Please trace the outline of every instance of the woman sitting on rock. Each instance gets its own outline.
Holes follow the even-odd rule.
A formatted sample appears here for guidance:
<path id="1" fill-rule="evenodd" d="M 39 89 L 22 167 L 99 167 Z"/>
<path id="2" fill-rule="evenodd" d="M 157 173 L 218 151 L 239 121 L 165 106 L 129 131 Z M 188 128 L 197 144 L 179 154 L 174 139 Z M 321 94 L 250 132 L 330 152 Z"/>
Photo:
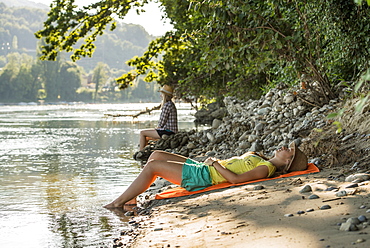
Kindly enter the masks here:
<path id="1" fill-rule="evenodd" d="M 173 96 L 173 91 L 174 91 L 172 87 L 168 85 L 164 85 L 159 91 L 161 94 L 162 101 L 161 106 L 161 112 L 160 117 L 157 128 L 141 130 L 140 135 L 140 151 L 148 144 L 148 140 L 153 139 L 157 139 L 161 138 L 164 134 L 171 135 L 177 133 L 178 131 L 177 108 L 172 100 Z"/>
<path id="2" fill-rule="evenodd" d="M 229 182 L 234 184 L 271 177 L 276 170 L 285 172 L 304 170 L 307 168 L 307 157 L 297 146 L 293 141 L 289 146 L 289 148 L 283 147 L 274 152 L 274 157 L 268 160 L 263 159 L 262 157 L 251 153 L 247 153 L 239 157 L 235 157 L 225 160 L 217 160 L 214 158 L 207 158 L 204 163 L 195 161 L 191 159 L 178 155 L 162 151 L 154 151 L 149 158 L 147 163 L 139 175 L 126 190 L 124 193 L 111 203 L 105 206 L 107 208 L 123 208 L 125 203 L 129 201 L 145 191 L 155 181 L 157 177 L 161 177 L 190 191 L 200 190 L 213 185 L 225 182 Z"/>

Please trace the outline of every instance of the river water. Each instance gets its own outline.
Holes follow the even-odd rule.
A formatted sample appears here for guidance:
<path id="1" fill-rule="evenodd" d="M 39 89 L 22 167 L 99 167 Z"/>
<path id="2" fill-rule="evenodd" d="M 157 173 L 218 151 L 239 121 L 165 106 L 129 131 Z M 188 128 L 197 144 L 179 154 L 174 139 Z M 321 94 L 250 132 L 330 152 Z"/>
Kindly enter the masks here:
<path id="1" fill-rule="evenodd" d="M 141 165 L 131 158 L 138 148 L 139 133 L 141 129 L 155 127 L 159 118 L 160 111 L 154 111 L 150 114 L 141 115 L 137 118 L 127 117 L 112 118 L 109 114 L 118 114 L 122 115 L 135 114 L 143 110 L 159 105 L 159 103 L 151 104 L 99 104 L 0 106 L 0 247 L 8 248 L 13 247 L 41 248 L 52 247 L 112 247 L 112 241 L 127 224 L 128 218 L 116 215 L 102 207 L 120 195 L 141 170 Z M 177 104 L 180 130 L 190 130 L 194 128 L 194 112 L 187 104 Z"/>

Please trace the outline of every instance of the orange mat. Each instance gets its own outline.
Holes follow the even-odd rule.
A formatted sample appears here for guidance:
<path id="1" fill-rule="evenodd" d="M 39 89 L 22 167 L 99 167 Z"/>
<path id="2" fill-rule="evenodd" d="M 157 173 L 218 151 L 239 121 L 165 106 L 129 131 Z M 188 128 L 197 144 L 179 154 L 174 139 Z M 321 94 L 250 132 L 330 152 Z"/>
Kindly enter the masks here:
<path id="1" fill-rule="evenodd" d="M 155 199 L 164 199 L 178 197 L 191 195 L 209 191 L 236 186 L 248 184 L 270 180 L 295 176 L 307 174 L 315 173 L 319 172 L 319 170 L 313 163 L 309 163 L 307 169 L 303 171 L 298 171 L 292 172 L 275 177 L 255 180 L 242 183 L 234 184 L 228 183 L 228 182 L 215 185 L 206 188 L 202 190 L 194 191 L 188 191 L 185 189 L 181 187 L 174 188 L 163 192 L 156 195 Z"/>

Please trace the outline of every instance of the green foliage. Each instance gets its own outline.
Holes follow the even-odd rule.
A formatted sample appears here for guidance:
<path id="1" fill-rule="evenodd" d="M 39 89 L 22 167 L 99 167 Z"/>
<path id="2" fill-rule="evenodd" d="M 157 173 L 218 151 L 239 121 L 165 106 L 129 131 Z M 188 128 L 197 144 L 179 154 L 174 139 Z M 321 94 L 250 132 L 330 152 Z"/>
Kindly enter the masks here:
<path id="1" fill-rule="evenodd" d="M 316 104 L 323 104 L 336 96 L 334 88 L 339 82 L 355 80 L 369 67 L 368 59 L 370 54 L 369 44 L 370 40 L 370 25 L 368 21 L 370 7 L 362 1 L 355 2 L 344 0 L 312 0 L 304 2 L 296 0 L 250 0 L 246 1 L 232 0 L 206 0 L 202 1 L 160 0 L 165 13 L 174 26 L 175 30 L 151 42 L 146 52 L 128 61 L 128 65 L 135 68 L 120 77 L 118 80 L 121 90 L 133 85 L 140 75 L 145 75 L 144 80 L 148 82 L 155 81 L 162 85 L 167 84 L 175 86 L 178 96 L 184 99 L 200 99 L 221 98 L 228 95 L 244 98 L 254 98 L 260 96 L 261 90 L 281 82 L 291 85 L 304 81 L 323 101 Z M 80 9 L 75 6 L 73 0 L 55 1 L 43 30 L 37 32 L 37 38 L 45 38 L 46 44 L 43 48 L 43 59 L 54 60 L 60 51 L 73 52 L 72 58 L 76 60 L 85 56 L 92 56 L 96 39 L 107 27 L 112 30 L 116 27 L 113 17 L 123 18 L 133 5 L 142 6 L 148 1 L 128 1 L 104 0 Z M 85 39 L 79 48 L 73 48 L 81 38 Z"/>
<path id="2" fill-rule="evenodd" d="M 333 125 L 335 125 L 337 128 L 336 133 L 341 133 L 343 131 L 342 124 L 341 122 L 335 121 L 334 120 Z"/>
<path id="3" fill-rule="evenodd" d="M 117 90 L 116 82 L 112 77 L 121 73 L 119 71 L 111 70 L 106 64 L 100 63 L 92 74 L 91 80 L 84 83 L 90 83 L 97 82 L 95 89 L 90 89 L 85 87 L 81 87 L 81 68 L 75 63 L 64 60 L 60 55 L 56 61 L 43 61 L 37 60 L 26 54 L 10 53 L 7 57 L 8 62 L 0 71 L 0 101 L 9 103 L 22 102 L 35 102 L 42 100 L 48 102 L 69 101 L 100 102 L 104 101 L 109 102 L 136 102 L 140 101 L 153 102 L 160 102 L 157 84 L 144 82 L 140 78 L 131 88 L 126 91 L 121 91 Z"/>
<path id="4" fill-rule="evenodd" d="M 359 93 L 361 89 L 361 87 L 367 83 L 367 85 L 365 86 L 369 87 L 370 75 L 370 68 L 368 71 L 361 76 L 359 82 L 355 85 L 355 89 L 354 87 L 356 93 Z M 364 92 L 368 92 L 364 94 L 356 105 L 356 111 L 358 112 L 362 112 L 365 105 L 368 101 L 370 97 L 370 95 L 369 88 L 368 88 L 364 90 Z"/>
<path id="5" fill-rule="evenodd" d="M 98 92 L 102 87 L 102 86 L 106 81 L 108 76 L 106 72 L 109 71 L 109 67 L 105 64 L 102 63 L 98 63 L 98 64 L 93 71 L 92 78 L 92 83 L 96 84 L 95 85 L 95 95 L 94 99 L 96 102 Z"/>
<path id="6" fill-rule="evenodd" d="M 41 66 L 43 70 L 42 77 L 43 84 L 47 94 L 46 101 L 74 101 L 78 100 L 76 92 L 81 85 L 81 70 L 75 63 L 66 61 L 62 57 L 58 57 L 57 61 L 41 61 Z"/>
<path id="7" fill-rule="evenodd" d="M 94 43 L 98 36 L 102 35 L 105 29 L 109 28 L 112 32 L 116 27 L 116 23 L 113 16 L 117 16 L 119 18 L 123 18 L 128 12 L 132 5 L 141 6 L 148 2 L 145 0 L 141 1 L 119 0 L 101 1 L 91 4 L 80 9 L 74 4 L 75 0 L 66 0 L 62 1 L 56 1 L 52 3 L 48 18 L 44 24 L 44 29 L 37 32 L 36 37 L 40 39 L 45 38 L 46 45 L 43 47 L 41 59 L 55 60 L 60 51 L 73 52 L 72 59 L 74 61 L 78 60 L 82 57 L 91 57 L 95 49 Z M 84 41 L 79 48 L 73 48 L 82 37 Z"/>
<path id="8" fill-rule="evenodd" d="M 37 97 L 38 99 L 43 100 L 45 99 L 47 95 L 45 89 L 39 89 L 37 93 Z"/>
<path id="9" fill-rule="evenodd" d="M 36 101 L 40 99 L 48 101 L 80 101 L 85 98 L 92 102 L 91 96 L 86 98 L 84 94 L 77 94 L 76 91 L 81 85 L 81 78 L 85 78 L 81 67 L 64 59 L 65 53 L 61 53 L 57 60 L 53 62 L 36 60 L 38 43 L 34 33 L 42 28 L 42 23 L 47 17 L 47 11 L 39 9 L 22 7 L 17 8 L 13 7 L 8 7 L 0 2 L 0 81 L 0 102 Z M 116 28 L 113 32 L 107 32 L 95 44 L 100 47 L 96 51 L 93 58 L 84 58 L 78 61 L 78 65 L 82 66 L 89 74 L 96 66 L 98 61 L 102 61 L 110 67 L 109 73 L 113 77 L 117 77 L 130 69 L 124 62 L 130 58 L 136 55 L 142 54 L 152 38 L 141 26 L 132 24 L 117 23 Z M 116 95 L 110 95 L 106 100 L 111 101 L 110 97 L 114 97 L 118 102 L 121 98 L 122 92 L 115 92 Z M 32 56 L 25 62 L 21 62 L 27 55 Z M 111 88 L 116 87 L 115 82 L 111 79 Z M 153 91 L 148 94 L 158 96 Z M 39 43 L 45 45 L 43 38 Z M 16 60 L 12 58 L 18 53 Z"/>
<path id="10" fill-rule="evenodd" d="M 88 89 L 84 87 L 80 87 L 82 88 L 77 89 L 76 94 L 77 92 L 77 97 L 80 101 L 87 102 L 93 102 L 93 96 L 95 91 L 92 89 Z"/>
<path id="11" fill-rule="evenodd" d="M 370 69 L 369 69 L 361 76 L 359 80 L 356 84 L 354 88 L 354 92 L 348 95 L 350 96 L 359 98 L 358 102 L 355 105 L 355 111 L 360 114 L 363 110 L 370 97 L 369 88 L 368 82 L 370 81 Z M 337 112 L 331 113 L 325 118 L 329 119 L 333 119 L 342 116 L 346 110 L 346 108 L 342 108 Z M 337 126 L 337 133 L 340 133 L 342 130 L 342 123 L 334 120 L 333 124 Z M 364 93 L 360 93 L 362 88 L 365 88 L 361 91 Z"/>
<path id="12" fill-rule="evenodd" d="M 61 98 L 65 101 L 76 101 L 78 100 L 76 91 L 81 85 L 81 68 L 74 63 L 70 62 L 66 62 L 61 64 L 59 71 L 59 84 L 61 85 L 60 90 L 60 94 Z"/>
<path id="13" fill-rule="evenodd" d="M 7 57 L 7 62 L 0 72 L 0 98 L 2 102 L 10 102 L 31 101 L 35 102 L 42 98 L 51 101 L 59 100 L 70 101 L 76 101 L 76 90 L 81 84 L 80 74 L 81 75 L 80 69 L 75 63 L 63 61 L 60 59 L 56 62 L 45 61 L 41 62 L 26 54 L 10 53 Z"/>
<path id="14" fill-rule="evenodd" d="M 124 89 L 138 75 L 147 74 L 146 81 L 156 80 L 161 84 L 172 84 L 182 93 L 181 97 L 188 98 L 192 96 L 209 98 L 230 95 L 242 98 L 258 97 L 261 93 L 261 89 L 282 82 L 290 85 L 299 83 L 304 74 L 307 83 L 320 95 L 324 97 L 324 103 L 336 96 L 332 86 L 344 80 L 353 80 L 368 67 L 369 50 L 367 45 L 370 27 L 365 17 L 369 15 L 369 7 L 359 6 L 347 1 L 309 1 L 311 2 L 273 0 L 267 1 L 247 1 L 242 4 L 238 1 L 212 1 L 192 2 L 189 6 L 185 1 L 169 0 L 162 0 L 166 13 L 173 21 L 176 32 L 167 34 L 151 44 L 144 56 L 130 60 L 129 64 L 137 69 L 118 79 Z M 161 53 L 163 54 L 162 61 L 153 62 Z M 318 87 L 311 83 L 318 81 Z"/>
<path id="15" fill-rule="evenodd" d="M 107 64 L 112 68 L 123 69 L 127 71 L 131 69 L 124 62 L 136 55 L 141 55 L 153 37 L 148 34 L 143 27 L 133 24 L 117 23 L 114 32 L 105 32 L 103 36 L 96 40 L 95 45 L 99 48 L 95 50 L 94 57 L 81 58 L 77 63 L 81 66 L 88 72 L 94 69 L 98 62 L 102 62 Z M 26 7 L 7 7 L 0 2 L 0 56 L 5 56 L 9 53 L 15 52 L 24 53 L 34 56 L 36 56 L 37 39 L 34 33 L 42 29 L 43 23 L 48 16 L 46 10 Z M 82 40 L 76 44 L 75 48 L 82 44 Z"/>
<path id="16" fill-rule="evenodd" d="M 140 57 L 136 56 L 126 63 L 130 66 L 135 66 L 135 70 L 127 73 L 118 79 L 116 81 L 120 84 L 120 88 L 123 89 L 130 85 L 132 86 L 132 82 L 140 75 L 146 74 L 145 81 L 149 82 L 153 81 L 157 81 L 161 83 L 173 84 L 175 80 L 170 81 L 170 75 L 168 75 L 164 69 L 163 61 L 158 61 L 154 60 L 162 53 L 165 52 L 165 56 L 170 56 L 174 59 L 176 59 L 176 56 L 171 56 L 174 52 L 178 52 L 179 49 L 181 49 L 182 45 L 181 41 L 180 41 L 169 32 L 163 37 L 159 38 L 155 40 L 150 43 L 147 51 Z M 172 70 L 171 75 L 176 74 L 176 72 Z M 177 62 L 172 60 L 171 64 Z M 165 77 L 166 81 L 163 80 Z"/>
<path id="17" fill-rule="evenodd" d="M 360 5 L 365 1 L 363 0 L 354 0 L 354 2 Z M 370 7 L 370 0 L 366 0 L 367 3 Z"/>
<path id="18" fill-rule="evenodd" d="M 34 74 L 37 73 L 36 69 L 33 64 L 34 59 L 28 55 L 16 53 L 12 53 L 7 56 L 8 62 L 4 68 L 0 71 L 0 99 L 5 102 L 28 101 L 35 101 L 37 96 L 37 92 L 40 87 L 40 82 L 34 79 Z"/>

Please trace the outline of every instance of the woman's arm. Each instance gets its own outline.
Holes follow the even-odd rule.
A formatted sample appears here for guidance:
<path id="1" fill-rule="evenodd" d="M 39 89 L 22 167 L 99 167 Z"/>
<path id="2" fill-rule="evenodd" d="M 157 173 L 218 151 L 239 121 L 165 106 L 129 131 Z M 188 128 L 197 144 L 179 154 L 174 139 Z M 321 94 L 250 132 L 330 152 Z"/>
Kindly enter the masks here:
<path id="1" fill-rule="evenodd" d="M 260 179 L 266 178 L 268 175 L 269 171 L 267 166 L 263 165 L 261 165 L 247 172 L 241 174 L 237 174 L 229 170 L 223 166 L 216 160 L 211 161 L 207 159 L 205 163 L 212 166 L 229 182 L 234 184 Z"/>
<path id="2" fill-rule="evenodd" d="M 167 101 L 163 106 L 160 116 L 158 124 L 158 128 L 163 128 L 167 122 L 171 111 L 170 107 L 167 103 Z"/>

